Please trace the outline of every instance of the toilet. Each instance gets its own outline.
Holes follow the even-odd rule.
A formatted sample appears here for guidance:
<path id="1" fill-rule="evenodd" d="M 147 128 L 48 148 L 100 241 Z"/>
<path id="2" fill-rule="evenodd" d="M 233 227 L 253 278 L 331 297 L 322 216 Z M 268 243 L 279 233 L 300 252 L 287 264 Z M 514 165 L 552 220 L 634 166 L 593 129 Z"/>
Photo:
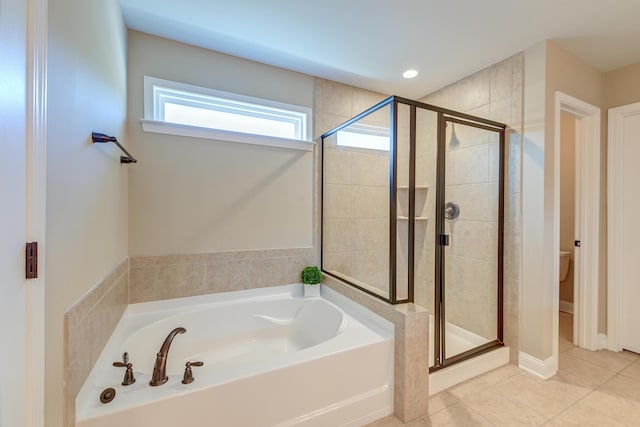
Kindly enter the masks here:
<path id="1" fill-rule="evenodd" d="M 571 258 L 571 251 L 562 251 L 561 249 L 559 257 L 559 282 L 566 280 L 569 271 L 569 267 Z"/>

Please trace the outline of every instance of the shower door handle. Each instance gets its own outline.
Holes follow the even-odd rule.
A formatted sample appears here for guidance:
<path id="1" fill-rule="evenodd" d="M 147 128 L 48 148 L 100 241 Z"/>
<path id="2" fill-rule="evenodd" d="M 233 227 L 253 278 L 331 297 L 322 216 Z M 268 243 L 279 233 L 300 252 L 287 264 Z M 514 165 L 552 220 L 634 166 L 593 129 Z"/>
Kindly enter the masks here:
<path id="1" fill-rule="evenodd" d="M 440 245 L 443 246 L 449 246 L 449 235 L 440 235 Z"/>

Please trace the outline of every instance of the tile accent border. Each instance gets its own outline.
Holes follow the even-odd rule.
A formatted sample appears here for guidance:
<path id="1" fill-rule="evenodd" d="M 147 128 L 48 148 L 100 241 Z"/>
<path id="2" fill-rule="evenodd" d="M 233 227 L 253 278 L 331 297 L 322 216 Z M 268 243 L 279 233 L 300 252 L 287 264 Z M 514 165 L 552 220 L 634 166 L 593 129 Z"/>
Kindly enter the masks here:
<path id="1" fill-rule="evenodd" d="M 302 248 L 218 252 L 193 254 L 144 257 L 131 257 L 130 265 L 129 303 L 135 303 L 239 290 L 282 285 L 300 282 L 300 273 L 304 267 L 319 264 L 319 255 L 316 248 Z"/>
<path id="2" fill-rule="evenodd" d="M 406 304 L 392 305 L 373 297 L 334 278 L 324 275 L 323 284 L 390 321 L 394 324 L 394 413 L 397 418 L 406 423 L 428 414 L 428 404 L 429 398 L 428 391 L 429 315 L 427 310 L 412 303 Z"/>
<path id="3" fill-rule="evenodd" d="M 92 288 L 67 310 L 64 317 L 64 333 L 65 338 L 64 365 L 65 423 L 67 427 L 75 427 L 75 399 L 127 306 L 129 289 L 129 258 L 123 261 L 110 273 Z"/>

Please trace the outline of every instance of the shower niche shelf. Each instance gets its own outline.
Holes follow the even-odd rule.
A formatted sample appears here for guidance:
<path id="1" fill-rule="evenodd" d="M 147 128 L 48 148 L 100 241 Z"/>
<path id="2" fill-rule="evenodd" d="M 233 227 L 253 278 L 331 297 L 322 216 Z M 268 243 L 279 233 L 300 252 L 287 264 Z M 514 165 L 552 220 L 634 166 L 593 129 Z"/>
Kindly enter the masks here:
<path id="1" fill-rule="evenodd" d="M 415 185 L 415 194 L 416 212 L 415 221 L 425 223 L 429 217 L 420 215 L 423 211 L 424 204 L 425 205 L 429 187 L 427 186 Z M 397 186 L 398 192 L 398 210 L 399 208 L 397 219 L 407 221 L 409 218 L 407 210 L 408 206 L 409 186 L 403 185 Z"/>

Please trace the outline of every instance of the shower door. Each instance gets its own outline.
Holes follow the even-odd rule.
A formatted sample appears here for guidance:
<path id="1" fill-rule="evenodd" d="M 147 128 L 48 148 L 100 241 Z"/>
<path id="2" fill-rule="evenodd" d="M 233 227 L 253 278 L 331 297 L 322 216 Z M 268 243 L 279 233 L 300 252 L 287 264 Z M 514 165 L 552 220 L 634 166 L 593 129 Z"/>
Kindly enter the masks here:
<path id="1" fill-rule="evenodd" d="M 503 186 L 504 130 L 468 120 L 441 114 L 439 120 L 439 176 L 436 203 L 436 245 L 440 248 L 436 253 L 436 273 L 435 300 L 439 302 L 435 308 L 435 348 L 436 359 L 433 369 L 445 367 L 502 344 L 502 304 Z"/>

